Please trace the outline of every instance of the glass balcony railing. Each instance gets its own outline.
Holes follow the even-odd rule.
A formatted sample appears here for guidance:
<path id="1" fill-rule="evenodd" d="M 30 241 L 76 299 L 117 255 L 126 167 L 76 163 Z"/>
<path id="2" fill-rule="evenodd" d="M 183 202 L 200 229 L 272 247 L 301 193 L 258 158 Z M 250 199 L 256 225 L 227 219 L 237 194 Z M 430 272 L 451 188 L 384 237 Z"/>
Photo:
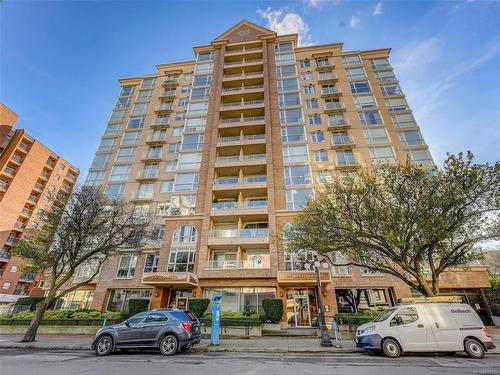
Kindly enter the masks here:
<path id="1" fill-rule="evenodd" d="M 241 117 L 231 118 L 225 119 L 221 119 L 220 122 L 221 124 L 234 123 L 250 122 L 255 121 L 262 121 L 266 118 L 262 115 L 261 116 Z"/>
<path id="2" fill-rule="evenodd" d="M 218 202 L 212 203 L 212 209 L 218 210 L 222 210 L 245 209 L 256 209 L 267 208 L 268 202 L 264 200 L 260 201 L 253 201 L 231 202 Z"/>
<path id="3" fill-rule="evenodd" d="M 0 261 L 7 261 L 11 258 L 11 254 L 5 251 L 0 251 Z"/>
<path id="4" fill-rule="evenodd" d="M 249 155 L 245 155 L 225 156 L 221 156 L 216 158 L 216 162 L 220 162 L 224 163 L 229 162 L 238 162 L 255 161 L 259 161 L 266 160 L 266 154 L 253 154 Z"/>
<path id="5" fill-rule="evenodd" d="M 255 176 L 250 176 L 241 178 L 235 177 L 228 177 L 218 178 L 214 180 L 214 184 L 218 185 L 233 184 L 263 183 L 267 182 L 267 176 L 263 175 L 259 175 Z"/>
<path id="6" fill-rule="evenodd" d="M 256 105 L 265 103 L 263 99 L 259 99 L 261 100 L 244 101 L 232 102 L 228 102 L 222 103 L 222 107 L 226 107 L 243 106 Z"/>
<path id="7" fill-rule="evenodd" d="M 246 90 L 254 90 L 263 89 L 264 87 L 264 85 L 243 85 L 236 87 L 232 87 L 224 88 L 223 87 L 222 92 L 230 92 Z"/>
<path id="8" fill-rule="evenodd" d="M 259 228 L 257 229 L 215 229 L 209 231 L 209 237 L 212 238 L 261 238 L 268 237 L 269 233 L 267 228 Z"/>
<path id="9" fill-rule="evenodd" d="M 252 269 L 265 268 L 269 268 L 269 265 L 261 261 L 251 260 L 215 260 L 211 261 L 208 261 L 206 268 L 211 269 Z"/>

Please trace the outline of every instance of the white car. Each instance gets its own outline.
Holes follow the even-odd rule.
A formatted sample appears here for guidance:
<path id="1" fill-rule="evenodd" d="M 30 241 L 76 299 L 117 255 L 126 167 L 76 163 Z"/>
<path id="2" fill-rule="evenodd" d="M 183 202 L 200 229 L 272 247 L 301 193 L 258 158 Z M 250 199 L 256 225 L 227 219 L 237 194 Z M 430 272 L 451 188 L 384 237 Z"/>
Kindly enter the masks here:
<path id="1" fill-rule="evenodd" d="M 371 322 L 358 326 L 356 334 L 356 346 L 371 351 L 382 351 L 387 357 L 396 358 L 405 352 L 460 352 L 464 351 L 472 358 L 483 358 L 487 350 L 495 348 L 491 337 L 477 314 L 469 305 L 460 303 L 414 303 L 397 306 L 384 311 Z"/>

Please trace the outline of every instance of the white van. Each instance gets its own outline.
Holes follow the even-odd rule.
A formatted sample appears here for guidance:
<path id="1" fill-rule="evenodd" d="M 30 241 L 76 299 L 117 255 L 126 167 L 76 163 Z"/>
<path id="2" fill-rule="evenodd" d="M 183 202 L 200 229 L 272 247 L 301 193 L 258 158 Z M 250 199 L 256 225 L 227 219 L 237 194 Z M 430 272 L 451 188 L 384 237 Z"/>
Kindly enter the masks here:
<path id="1" fill-rule="evenodd" d="M 372 351 L 381 351 L 388 357 L 395 358 L 406 352 L 460 352 L 465 351 L 471 358 L 482 358 L 487 350 L 495 348 L 491 337 L 477 314 L 469 305 L 460 303 L 443 303 L 427 302 L 405 304 L 385 310 L 371 322 L 358 326 L 356 334 L 356 343 L 357 347 Z"/>

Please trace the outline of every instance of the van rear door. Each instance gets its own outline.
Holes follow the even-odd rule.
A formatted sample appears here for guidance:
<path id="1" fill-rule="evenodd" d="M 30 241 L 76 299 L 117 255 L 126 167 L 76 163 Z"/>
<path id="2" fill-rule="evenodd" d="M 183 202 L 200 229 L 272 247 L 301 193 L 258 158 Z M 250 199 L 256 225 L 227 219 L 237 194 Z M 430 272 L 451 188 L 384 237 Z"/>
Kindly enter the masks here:
<path id="1" fill-rule="evenodd" d="M 456 321 L 452 315 L 450 309 L 458 305 L 448 304 L 427 304 L 424 308 L 427 317 L 430 323 L 436 342 L 436 350 L 441 351 L 458 351 L 463 350 L 463 341 Z"/>

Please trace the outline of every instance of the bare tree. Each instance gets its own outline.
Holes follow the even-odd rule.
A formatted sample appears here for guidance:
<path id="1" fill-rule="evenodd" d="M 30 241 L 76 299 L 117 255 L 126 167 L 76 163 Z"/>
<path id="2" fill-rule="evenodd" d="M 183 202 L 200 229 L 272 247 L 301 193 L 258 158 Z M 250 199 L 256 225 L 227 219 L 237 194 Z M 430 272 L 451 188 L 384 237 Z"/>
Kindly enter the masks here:
<path id="1" fill-rule="evenodd" d="M 469 152 L 465 158 L 463 154 L 448 156 L 443 169 L 430 173 L 419 166 L 409 163 L 402 165 L 384 165 L 372 170 L 361 171 L 357 174 L 347 178 L 341 178 L 320 188 L 315 196 L 287 231 L 287 248 L 294 250 L 305 249 L 314 250 L 333 261 L 338 252 L 348 261 L 336 265 L 354 265 L 395 276 L 427 297 L 439 294 L 439 278 L 443 271 L 458 266 L 462 267 L 483 256 L 477 247 L 483 242 L 500 238 L 499 223 L 500 201 L 500 162 L 493 165 L 473 163 L 473 155 Z M 430 286 L 426 276 L 427 271 L 431 277 Z"/>
<path id="2" fill-rule="evenodd" d="M 37 218 L 38 226 L 34 231 L 31 241 L 21 240 L 15 247 L 15 254 L 29 261 L 25 271 L 42 273 L 49 286 L 45 299 L 38 304 L 22 342 L 31 342 L 35 340 L 37 330 L 46 310 L 53 306 L 56 300 L 90 282 L 99 272 L 102 265 L 111 254 L 122 248 L 140 249 L 150 220 L 142 216 L 135 215 L 131 207 L 122 201 L 107 199 L 100 188 L 84 186 L 75 190 L 62 205 L 60 196 L 49 195 L 49 208 L 40 212 Z M 78 268 L 90 264 L 94 266 L 93 272 L 75 282 L 70 282 Z"/>

